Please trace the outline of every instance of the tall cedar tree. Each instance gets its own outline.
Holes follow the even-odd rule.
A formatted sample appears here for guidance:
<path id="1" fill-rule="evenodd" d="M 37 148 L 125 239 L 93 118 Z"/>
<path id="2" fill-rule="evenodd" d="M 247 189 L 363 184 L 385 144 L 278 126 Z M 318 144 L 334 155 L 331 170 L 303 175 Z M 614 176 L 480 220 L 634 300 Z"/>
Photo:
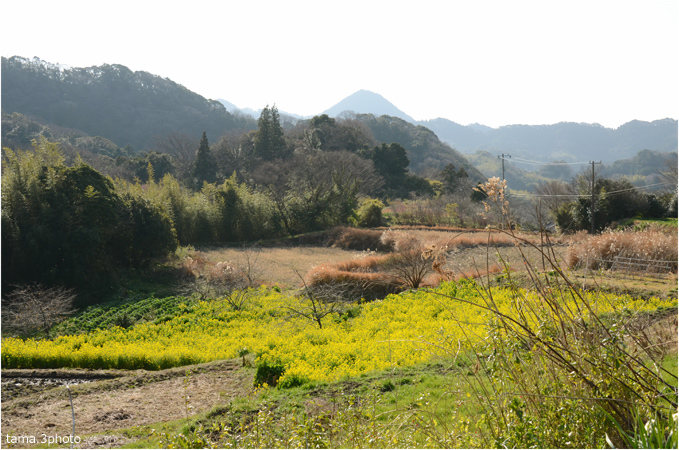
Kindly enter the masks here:
<path id="1" fill-rule="evenodd" d="M 444 186 L 445 192 L 449 193 L 453 193 L 458 190 L 461 183 L 462 182 L 469 177 L 463 166 L 456 172 L 455 167 L 451 162 L 440 172 L 440 177 L 442 182 Z"/>
<path id="2" fill-rule="evenodd" d="M 217 181 L 216 167 L 217 167 L 216 161 L 211 153 L 205 131 L 202 136 L 193 166 L 192 175 L 195 189 L 200 189 L 204 182 L 213 183 Z"/>
<path id="3" fill-rule="evenodd" d="M 397 143 L 386 144 L 386 142 L 367 150 L 362 152 L 362 156 L 373 161 L 375 170 L 385 179 L 385 188 L 397 190 L 402 187 L 408 173 L 409 160 L 405 148 Z"/>
<path id="4" fill-rule="evenodd" d="M 275 105 L 269 109 L 268 105 L 263 109 L 258 122 L 258 129 L 255 134 L 254 139 L 254 152 L 255 156 L 265 161 L 271 161 L 277 159 L 285 159 L 289 156 L 284 136 L 283 130 L 280 123 L 280 117 L 277 109 Z"/>

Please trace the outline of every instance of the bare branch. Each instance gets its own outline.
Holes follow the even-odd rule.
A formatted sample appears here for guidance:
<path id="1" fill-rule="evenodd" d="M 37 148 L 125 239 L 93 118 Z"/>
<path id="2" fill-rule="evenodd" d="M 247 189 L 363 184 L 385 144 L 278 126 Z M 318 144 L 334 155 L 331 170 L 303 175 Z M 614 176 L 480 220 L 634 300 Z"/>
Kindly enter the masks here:
<path id="1" fill-rule="evenodd" d="M 74 313 L 73 302 L 76 296 L 74 290 L 61 287 L 47 288 L 40 284 L 29 284 L 15 287 L 13 291 L 7 295 L 3 301 L 2 316 L 2 323 L 3 331 L 23 336 L 30 336 L 40 332 L 48 333 L 52 326 L 64 319 L 65 317 Z"/>

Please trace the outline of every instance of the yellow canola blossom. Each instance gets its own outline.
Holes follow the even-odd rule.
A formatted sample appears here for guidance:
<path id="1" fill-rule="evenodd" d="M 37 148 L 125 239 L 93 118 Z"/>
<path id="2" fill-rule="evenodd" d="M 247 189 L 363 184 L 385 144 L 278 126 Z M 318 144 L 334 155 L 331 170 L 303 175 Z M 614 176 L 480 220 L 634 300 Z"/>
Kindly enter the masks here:
<path id="1" fill-rule="evenodd" d="M 324 317 L 321 329 L 313 322 L 291 313 L 288 307 L 293 299 L 273 290 L 260 289 L 245 311 L 231 311 L 225 301 L 203 302 L 184 314 L 162 323 L 143 323 L 127 329 L 116 327 L 80 335 L 62 336 L 53 340 L 2 339 L 2 367 L 7 368 L 56 368 L 60 367 L 138 369 L 152 370 L 238 357 L 240 349 L 246 348 L 260 360 L 286 366 L 283 380 L 293 378 L 314 381 L 331 381 L 389 367 L 415 365 L 443 355 L 453 355 L 458 348 L 485 339 L 491 314 L 484 307 L 488 305 L 488 296 L 480 294 L 474 282 L 445 283 L 432 292 L 422 290 L 389 296 L 383 300 L 363 304 L 360 316 L 348 319 L 335 315 Z M 599 314 L 627 309 L 631 311 L 654 310 L 664 307 L 676 308 L 677 300 L 639 300 L 624 296 L 592 298 L 587 299 Z M 500 311 L 511 315 L 522 308 L 521 302 L 530 302 L 533 308 L 541 306 L 535 293 L 505 289 L 492 289 L 492 302 Z M 563 298 L 563 308 L 573 308 L 572 299 Z M 550 309 L 545 306 L 539 314 L 550 315 Z"/>

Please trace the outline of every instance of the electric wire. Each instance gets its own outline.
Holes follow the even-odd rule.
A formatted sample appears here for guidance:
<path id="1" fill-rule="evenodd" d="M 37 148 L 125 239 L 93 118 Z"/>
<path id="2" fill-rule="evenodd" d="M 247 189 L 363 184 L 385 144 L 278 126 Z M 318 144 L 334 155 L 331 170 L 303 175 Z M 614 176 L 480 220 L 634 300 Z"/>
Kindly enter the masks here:
<path id="1" fill-rule="evenodd" d="M 544 198 L 562 197 L 575 198 L 590 198 L 592 193 L 584 194 L 532 194 L 530 193 L 522 194 L 507 192 L 506 195 L 516 197 Z M 618 190 L 616 191 L 604 192 L 603 195 L 611 195 L 638 190 L 662 186 L 673 185 L 673 183 L 669 182 L 663 182 L 649 185 L 633 187 L 633 188 Z M 601 195 L 601 193 L 596 195 Z"/>

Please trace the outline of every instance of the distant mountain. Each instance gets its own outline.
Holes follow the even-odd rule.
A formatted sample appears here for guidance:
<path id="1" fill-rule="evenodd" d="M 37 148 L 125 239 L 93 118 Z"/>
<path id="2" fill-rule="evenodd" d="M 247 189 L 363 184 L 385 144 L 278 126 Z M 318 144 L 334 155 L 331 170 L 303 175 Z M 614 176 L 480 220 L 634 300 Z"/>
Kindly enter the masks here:
<path id="1" fill-rule="evenodd" d="M 229 101 L 222 99 L 217 100 L 224 105 L 227 111 L 235 115 L 242 115 L 250 117 L 256 120 L 261 116 L 262 109 L 256 110 L 249 108 L 239 108 Z M 288 128 L 293 126 L 300 120 L 310 119 L 311 116 L 307 117 L 279 110 L 282 128 Z"/>
<path id="2" fill-rule="evenodd" d="M 220 102 L 207 99 L 168 79 L 145 72 L 133 72 L 125 66 L 108 64 L 84 68 L 66 68 L 37 59 L 16 57 L 2 58 L 2 111 L 10 114 L 16 112 L 33 117 L 42 123 L 79 130 L 88 135 L 107 138 L 120 147 L 131 146 L 137 151 L 152 148 L 156 138 L 176 133 L 200 136 L 204 130 L 210 139 L 215 141 L 227 132 L 237 130 L 247 131 L 256 128 L 256 121 L 249 117 L 230 114 Z"/>
<path id="3" fill-rule="evenodd" d="M 359 90 L 322 113 L 335 118 L 344 112 L 351 112 L 359 114 L 371 114 L 377 117 L 385 115 L 399 118 L 415 124 L 414 119 L 399 109 L 379 94 L 366 90 Z"/>
<path id="4" fill-rule="evenodd" d="M 663 152 L 677 151 L 679 130 L 677 120 L 668 118 L 651 122 L 631 121 L 615 129 L 606 128 L 597 124 L 564 122 L 551 125 L 508 125 L 496 129 L 476 124 L 463 126 L 449 120 L 439 119 L 418 122 L 433 131 L 444 141 L 463 153 L 470 154 L 480 150 L 497 153 L 503 152 L 529 159 L 546 162 L 561 160 L 568 162 L 595 160 L 612 161 L 633 156 L 638 152 L 645 149 Z"/>
<path id="5" fill-rule="evenodd" d="M 234 104 L 226 100 L 222 99 L 218 99 L 216 100 L 223 104 L 227 111 L 231 113 L 238 112 L 245 112 L 245 111 L 239 108 Z"/>
<path id="6" fill-rule="evenodd" d="M 608 162 L 623 158 L 628 158 L 645 149 L 663 152 L 677 151 L 678 126 L 676 119 L 663 119 L 652 122 L 632 121 L 625 124 L 616 129 L 609 129 L 597 124 L 563 122 L 551 125 L 510 125 L 497 128 L 492 128 L 478 123 L 464 126 L 443 118 L 421 121 L 416 121 L 379 94 L 365 90 L 360 90 L 325 111 L 330 116 L 337 116 L 347 111 L 359 114 L 371 114 L 377 117 L 385 115 L 402 119 L 415 125 L 420 125 L 433 131 L 439 139 L 464 154 L 472 154 L 478 151 L 511 153 L 524 158 L 547 162 L 558 160 L 573 162 L 594 159 Z"/>

